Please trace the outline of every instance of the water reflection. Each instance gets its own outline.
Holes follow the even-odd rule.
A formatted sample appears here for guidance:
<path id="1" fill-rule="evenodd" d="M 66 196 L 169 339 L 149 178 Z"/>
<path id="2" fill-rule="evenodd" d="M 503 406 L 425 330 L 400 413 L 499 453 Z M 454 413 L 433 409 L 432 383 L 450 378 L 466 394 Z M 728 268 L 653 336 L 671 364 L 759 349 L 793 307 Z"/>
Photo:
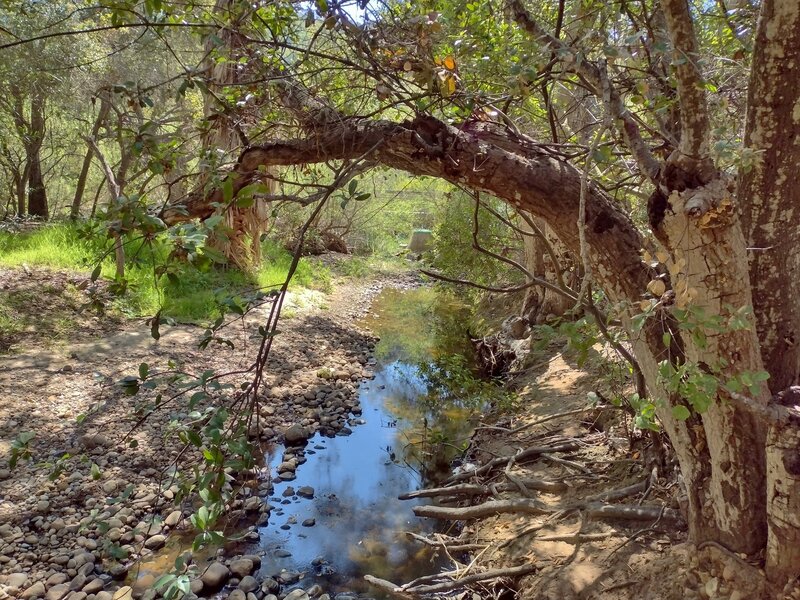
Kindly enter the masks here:
<path id="1" fill-rule="evenodd" d="M 366 324 L 382 338 L 376 349 L 377 364 L 374 379 L 361 385 L 360 394 L 364 422 L 352 428 L 352 435 L 328 439 L 316 436 L 306 448 L 307 462 L 299 467 L 294 481 L 276 483 L 270 502 L 274 507 L 268 525 L 260 529 L 260 547 L 266 551 L 261 572 L 272 576 L 283 569 L 304 573 L 303 588 L 317 581 L 328 591 L 369 591 L 370 597 L 383 598 L 362 582 L 366 573 L 401 583 L 438 569 L 440 560 L 432 549 L 409 540 L 404 531 L 421 532 L 427 524 L 413 517 L 414 501 L 398 501 L 397 495 L 421 487 L 428 479 L 447 472 L 451 458 L 458 452 L 458 444 L 441 441 L 463 439 L 469 430 L 469 409 L 432 403 L 417 364 L 443 352 L 462 351 L 466 336 L 455 315 L 462 308 L 451 300 L 438 298 L 432 290 L 399 291 L 386 289 L 376 301 Z M 314 487 L 315 497 L 309 500 L 296 494 L 285 495 L 304 486 Z M 280 447 L 269 458 L 273 471 L 282 460 Z"/>

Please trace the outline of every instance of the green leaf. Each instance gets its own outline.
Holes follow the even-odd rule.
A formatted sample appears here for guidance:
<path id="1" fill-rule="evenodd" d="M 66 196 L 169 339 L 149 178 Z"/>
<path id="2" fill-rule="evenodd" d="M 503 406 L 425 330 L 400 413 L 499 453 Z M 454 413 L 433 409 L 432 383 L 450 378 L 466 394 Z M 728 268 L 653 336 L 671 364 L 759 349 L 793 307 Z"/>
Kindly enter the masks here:
<path id="1" fill-rule="evenodd" d="M 91 465 L 90 470 L 91 477 L 93 480 L 97 480 L 101 478 L 102 474 L 99 467 L 94 461 Z"/>
<path id="2" fill-rule="evenodd" d="M 150 333 L 152 338 L 156 340 L 160 340 L 160 335 L 159 328 L 160 322 L 161 310 L 159 310 L 154 316 L 151 320 L 150 325 Z"/>
<path id="3" fill-rule="evenodd" d="M 223 201 L 227 204 L 232 200 L 233 196 L 233 182 L 232 178 L 228 177 L 223 181 L 221 186 L 223 195 Z"/>
<path id="4" fill-rule="evenodd" d="M 91 274 L 90 278 L 91 282 L 95 282 L 99 278 L 102 268 L 102 264 L 98 264 L 94 269 Z"/>
<path id="5" fill-rule="evenodd" d="M 354 194 L 356 190 L 358 185 L 358 181 L 356 179 L 352 179 L 354 180 L 351 180 L 348 186 L 348 190 L 351 196 Z"/>
<path id="6" fill-rule="evenodd" d="M 139 369 L 138 370 L 140 379 L 144 380 L 148 378 L 147 377 L 149 373 L 149 366 L 148 364 L 143 362 L 139 365 Z"/>
<path id="7" fill-rule="evenodd" d="M 672 416 L 677 420 L 683 421 L 689 418 L 691 414 L 689 410 L 686 406 L 681 405 L 677 405 L 672 408 Z"/>

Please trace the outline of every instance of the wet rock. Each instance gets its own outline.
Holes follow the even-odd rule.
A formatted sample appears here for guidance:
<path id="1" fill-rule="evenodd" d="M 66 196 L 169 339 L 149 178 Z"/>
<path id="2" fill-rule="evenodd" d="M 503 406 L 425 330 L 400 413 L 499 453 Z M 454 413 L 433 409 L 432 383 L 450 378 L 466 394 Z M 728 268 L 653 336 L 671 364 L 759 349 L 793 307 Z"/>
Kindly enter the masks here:
<path id="1" fill-rule="evenodd" d="M 204 586 L 201 580 L 197 579 L 191 579 L 190 582 L 190 592 L 198 596 L 203 590 Z"/>
<path id="2" fill-rule="evenodd" d="M 287 445 L 301 445 L 306 442 L 309 436 L 308 432 L 304 428 L 297 424 L 295 424 L 284 430 L 284 439 Z"/>
<path id="3" fill-rule="evenodd" d="M 252 554 L 247 554 L 249 555 L 244 555 L 240 558 L 245 559 L 252 561 L 253 564 L 255 568 L 260 568 L 261 564 L 262 561 L 260 556 Z"/>
<path id="4" fill-rule="evenodd" d="M 166 542 L 166 536 L 160 534 L 152 536 L 145 541 L 144 545 L 147 549 L 154 550 L 158 549 L 164 546 Z"/>
<path id="5" fill-rule="evenodd" d="M 280 588 L 280 584 L 276 580 L 271 577 L 266 577 L 262 582 L 261 586 L 262 592 L 267 593 L 277 593 Z"/>
<path id="6" fill-rule="evenodd" d="M 323 591 L 322 587 L 317 584 L 313 584 L 307 591 L 308 596 L 312 598 L 314 598 L 321 595 Z"/>
<path id="7" fill-rule="evenodd" d="M 37 582 L 23 591 L 20 597 L 24 600 L 30 599 L 38 597 L 43 597 L 45 593 L 45 584 L 42 582 Z"/>
<path id="8" fill-rule="evenodd" d="M 253 560 L 241 558 L 242 559 L 233 560 L 228 567 L 232 574 L 240 578 L 250 575 L 254 571 L 255 567 L 252 561 Z"/>
<path id="9" fill-rule="evenodd" d="M 293 487 L 289 486 L 283 491 L 282 496 L 285 497 L 289 497 L 295 495 L 295 491 Z"/>
<path id="10" fill-rule="evenodd" d="M 238 588 L 244 592 L 252 592 L 258 589 L 259 585 L 256 579 L 252 575 L 248 575 L 243 577 L 239 583 Z"/>
<path id="11" fill-rule="evenodd" d="M 302 523 L 302 526 L 307 527 L 313 527 L 316 523 L 314 518 L 307 518 L 309 519 L 305 519 Z"/>
<path id="12" fill-rule="evenodd" d="M 297 491 L 297 495 L 309 499 L 313 499 L 314 495 L 314 488 L 310 486 L 300 486 Z"/>
<path id="13" fill-rule="evenodd" d="M 282 570 L 277 577 L 278 582 L 285 585 L 289 585 L 295 583 L 300 579 L 301 575 L 299 572 L 293 571 Z"/>
<path id="14" fill-rule="evenodd" d="M 214 592 L 220 589 L 228 579 L 230 576 L 230 571 L 226 566 L 219 562 L 215 562 L 210 565 L 202 574 L 200 578 L 204 586 L 204 589 L 209 592 Z"/>
<path id="15" fill-rule="evenodd" d="M 284 549 L 279 549 L 274 552 L 274 556 L 278 558 L 284 558 L 291 557 L 292 553 Z"/>

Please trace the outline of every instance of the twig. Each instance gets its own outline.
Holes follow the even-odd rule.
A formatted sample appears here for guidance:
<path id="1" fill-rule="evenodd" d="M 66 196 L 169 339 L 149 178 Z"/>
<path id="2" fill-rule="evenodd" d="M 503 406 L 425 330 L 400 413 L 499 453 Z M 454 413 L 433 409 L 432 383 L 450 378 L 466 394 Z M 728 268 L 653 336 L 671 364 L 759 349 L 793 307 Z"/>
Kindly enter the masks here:
<path id="1" fill-rule="evenodd" d="M 583 465 L 574 461 L 567 460 L 562 458 L 556 457 L 550 454 L 542 453 L 541 457 L 554 463 L 561 464 L 570 468 L 578 470 L 578 471 L 588 475 L 593 475 L 592 471 Z"/>
<path id="2" fill-rule="evenodd" d="M 424 594 L 449 591 L 461 588 L 469 584 L 479 582 L 506 577 L 519 577 L 533 573 L 539 568 L 534 563 L 521 566 L 497 569 L 493 569 L 480 573 L 469 575 L 454 581 L 430 585 L 410 587 L 404 589 L 415 594 Z"/>
<path id="3" fill-rule="evenodd" d="M 560 452 L 568 452 L 579 449 L 582 445 L 579 441 L 573 441 L 556 446 L 532 447 L 522 452 L 516 456 L 516 462 L 520 463 L 524 460 L 528 460 L 536 458 L 545 453 Z M 493 459 L 477 469 L 466 471 L 453 476 L 447 482 L 455 482 L 470 478 L 476 475 L 484 474 L 501 465 L 507 463 L 509 456 Z"/>

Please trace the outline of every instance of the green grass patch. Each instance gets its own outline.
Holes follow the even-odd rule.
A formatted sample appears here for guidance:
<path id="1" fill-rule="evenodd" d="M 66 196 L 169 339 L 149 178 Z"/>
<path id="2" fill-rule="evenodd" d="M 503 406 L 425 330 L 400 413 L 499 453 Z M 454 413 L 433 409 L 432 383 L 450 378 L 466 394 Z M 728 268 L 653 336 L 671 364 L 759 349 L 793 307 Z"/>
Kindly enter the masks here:
<path id="1" fill-rule="evenodd" d="M 277 288 L 285 279 L 291 262 L 291 255 L 284 249 L 268 241 L 263 244 L 263 266 L 250 274 L 230 268 L 211 268 L 201 269 L 184 262 L 173 262 L 171 267 L 176 276 L 170 279 L 155 277 L 155 269 L 167 262 L 170 248 L 165 240 L 159 238 L 147 244 L 138 239 L 126 243 L 126 269 L 127 291 L 111 303 L 116 309 L 131 317 L 149 316 L 162 309 L 162 315 L 183 322 L 205 322 L 218 316 L 226 298 L 242 299 L 260 289 L 266 291 Z M 110 247 L 110 240 L 100 237 L 84 238 L 73 224 L 53 224 L 25 233 L 0 232 L 0 266 L 7 267 L 35 266 L 86 272 L 87 276 Z M 331 278 L 330 271 L 301 259 L 291 287 L 305 287 L 329 291 Z M 107 254 L 102 261 L 101 277 L 111 280 L 115 277 L 113 255 Z M 7 323 L 9 318 L 0 305 L 0 328 L 14 326 Z"/>

